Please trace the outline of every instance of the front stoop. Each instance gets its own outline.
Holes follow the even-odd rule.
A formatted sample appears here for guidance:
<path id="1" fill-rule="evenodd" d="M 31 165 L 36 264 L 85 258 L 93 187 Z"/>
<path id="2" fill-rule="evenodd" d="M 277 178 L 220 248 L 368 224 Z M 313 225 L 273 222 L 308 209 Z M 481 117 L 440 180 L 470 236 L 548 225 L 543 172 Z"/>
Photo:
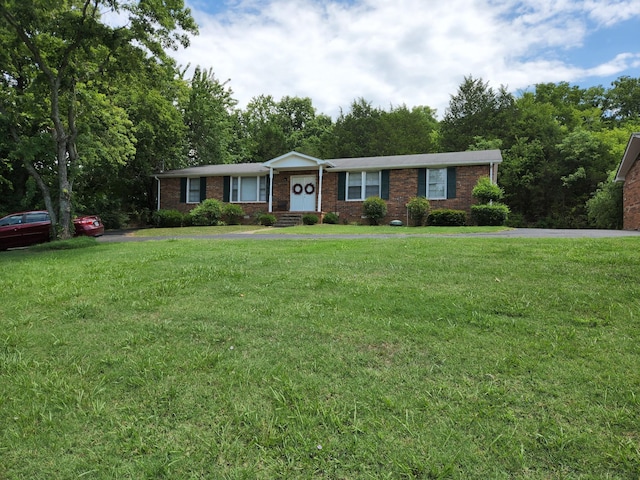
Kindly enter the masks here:
<path id="1" fill-rule="evenodd" d="M 286 213 L 282 214 L 278 214 L 278 219 L 274 226 L 275 227 L 287 227 L 301 225 L 302 223 L 302 214 L 296 213 Z"/>

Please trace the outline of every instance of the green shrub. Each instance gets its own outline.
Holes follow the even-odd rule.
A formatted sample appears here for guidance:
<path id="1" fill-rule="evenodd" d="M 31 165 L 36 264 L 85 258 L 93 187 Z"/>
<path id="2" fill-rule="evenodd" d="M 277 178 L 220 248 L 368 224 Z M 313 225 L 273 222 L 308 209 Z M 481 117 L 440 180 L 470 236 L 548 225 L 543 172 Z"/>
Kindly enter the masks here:
<path id="1" fill-rule="evenodd" d="M 497 226 L 504 225 L 506 222 L 510 211 L 507 205 L 500 203 L 495 203 L 491 204 L 479 204 L 471 206 L 471 217 L 473 222 L 479 226 Z"/>
<path id="2" fill-rule="evenodd" d="M 378 197 L 368 197 L 363 203 L 363 213 L 365 217 L 367 217 L 371 225 L 378 225 L 381 219 L 385 217 L 387 213 L 387 207 L 386 203 L 382 198 Z"/>
<path id="3" fill-rule="evenodd" d="M 427 218 L 428 225 L 435 226 L 464 226 L 467 222 L 467 214 L 465 211 L 448 209 L 438 209 L 430 212 Z"/>
<path id="4" fill-rule="evenodd" d="M 183 214 L 177 210 L 162 209 L 153 213 L 152 218 L 152 222 L 154 226 L 162 228 L 168 228 L 179 227 L 183 225 Z"/>
<path id="5" fill-rule="evenodd" d="M 498 201 L 502 199 L 504 195 L 503 190 L 497 184 L 493 183 L 487 175 L 479 178 L 477 183 L 472 192 L 472 196 L 478 200 L 480 204 L 485 204 Z"/>
<path id="6" fill-rule="evenodd" d="M 329 212 L 324 215 L 323 219 L 323 223 L 326 224 L 338 224 L 339 222 L 339 215 L 333 212 Z"/>
<path id="7" fill-rule="evenodd" d="M 318 223 L 318 219 L 317 215 L 311 214 L 307 214 L 303 215 L 302 220 L 304 225 L 314 225 Z"/>
<path id="8" fill-rule="evenodd" d="M 277 219 L 275 215 L 266 213 L 267 214 L 261 214 L 259 217 L 259 222 L 261 225 L 268 226 L 273 226 L 277 221 Z"/>
<path id="9" fill-rule="evenodd" d="M 246 214 L 240 205 L 231 203 L 225 203 L 223 207 L 222 216 L 223 220 L 229 225 L 238 225 Z"/>
<path id="10" fill-rule="evenodd" d="M 194 226 L 195 225 L 202 226 L 213 226 L 218 225 L 222 218 L 223 210 L 223 203 L 215 199 L 207 199 L 190 211 Z"/>
<path id="11" fill-rule="evenodd" d="M 422 226 L 426 222 L 429 212 L 430 208 L 430 204 L 428 200 L 424 197 L 414 197 L 405 205 L 408 210 L 409 216 L 413 222 L 414 226 Z"/>

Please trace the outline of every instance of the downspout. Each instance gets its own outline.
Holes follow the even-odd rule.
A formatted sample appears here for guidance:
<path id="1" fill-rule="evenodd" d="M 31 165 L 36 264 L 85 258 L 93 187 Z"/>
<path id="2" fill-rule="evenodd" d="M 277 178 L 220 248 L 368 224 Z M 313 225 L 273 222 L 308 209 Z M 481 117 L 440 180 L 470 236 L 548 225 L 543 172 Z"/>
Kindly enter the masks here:
<path id="1" fill-rule="evenodd" d="M 490 162 L 490 178 L 491 182 L 495 184 L 496 182 L 494 178 L 494 163 L 492 162 Z"/>
<path id="2" fill-rule="evenodd" d="M 155 178 L 157 182 L 157 209 L 159 212 L 160 208 L 160 180 L 156 175 Z"/>
<path id="3" fill-rule="evenodd" d="M 273 205 L 273 167 L 270 166 L 269 177 L 270 180 L 269 185 L 269 199 L 268 212 L 271 213 L 273 212 L 272 203 Z"/>
<path id="4" fill-rule="evenodd" d="M 318 198 L 318 206 L 317 210 L 318 212 L 322 212 L 322 195 L 323 175 L 323 169 L 322 165 L 320 165 L 319 172 L 319 177 Z"/>

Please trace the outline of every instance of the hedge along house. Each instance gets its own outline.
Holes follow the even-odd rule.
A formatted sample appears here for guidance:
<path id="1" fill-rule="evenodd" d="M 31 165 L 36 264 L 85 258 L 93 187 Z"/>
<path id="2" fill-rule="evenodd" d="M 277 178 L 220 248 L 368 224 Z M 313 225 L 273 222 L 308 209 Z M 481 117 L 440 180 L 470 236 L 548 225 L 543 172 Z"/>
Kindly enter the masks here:
<path id="1" fill-rule="evenodd" d="M 623 228 L 626 230 L 640 230 L 640 133 L 634 133 L 631 136 L 615 177 L 615 182 L 623 182 Z"/>
<path id="2" fill-rule="evenodd" d="M 157 209 L 174 209 L 186 213 L 207 198 L 240 204 L 249 219 L 256 213 L 271 213 L 275 215 L 315 213 L 320 217 L 327 212 L 337 212 L 342 222 L 363 222 L 363 202 L 367 197 L 378 196 L 386 200 L 388 212 L 385 222 L 395 219 L 407 220 L 406 204 L 412 197 L 421 196 L 428 198 L 432 209 L 447 208 L 469 212 L 473 201 L 472 190 L 481 176 L 488 176 L 495 182 L 502 157 L 499 150 L 334 159 L 324 160 L 295 152 L 291 152 L 263 163 L 249 163 L 200 166 L 157 173 Z"/>

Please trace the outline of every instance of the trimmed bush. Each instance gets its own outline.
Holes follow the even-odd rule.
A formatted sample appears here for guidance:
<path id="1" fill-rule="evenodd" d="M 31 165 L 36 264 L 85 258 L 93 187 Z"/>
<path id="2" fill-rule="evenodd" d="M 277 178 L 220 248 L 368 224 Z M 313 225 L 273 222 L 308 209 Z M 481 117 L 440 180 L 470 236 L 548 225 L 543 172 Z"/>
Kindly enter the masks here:
<path id="1" fill-rule="evenodd" d="M 152 218 L 152 222 L 154 226 L 162 228 L 169 228 L 178 227 L 182 226 L 183 222 L 183 214 L 177 210 L 172 210 L 162 209 L 153 213 Z"/>
<path id="2" fill-rule="evenodd" d="M 414 197 L 405 205 L 408 210 L 409 216 L 415 226 L 420 226 L 424 225 L 427 219 L 429 213 L 430 207 L 429 200 L 424 197 Z"/>
<path id="3" fill-rule="evenodd" d="M 277 221 L 277 219 L 275 215 L 266 213 L 267 214 L 261 214 L 259 217 L 259 222 L 261 225 L 268 226 L 273 226 Z"/>
<path id="4" fill-rule="evenodd" d="M 222 218 L 225 223 L 229 225 L 236 225 L 240 224 L 241 220 L 245 215 L 245 213 L 241 206 L 236 204 L 230 203 L 224 203 L 222 213 Z"/>
<path id="5" fill-rule="evenodd" d="M 461 210 L 443 209 L 438 209 L 430 212 L 427 218 L 427 224 L 433 226 L 464 226 L 467 222 L 467 213 Z"/>
<path id="6" fill-rule="evenodd" d="M 318 223 L 318 218 L 316 215 L 312 214 L 307 214 L 303 215 L 302 220 L 304 225 L 314 225 Z"/>
<path id="7" fill-rule="evenodd" d="M 387 207 L 386 203 L 382 198 L 378 197 L 368 197 L 363 203 L 363 213 L 365 217 L 367 217 L 371 225 L 378 225 L 380 221 L 386 216 L 387 212 Z"/>
<path id="8" fill-rule="evenodd" d="M 193 209 L 190 212 L 194 225 L 201 226 L 213 226 L 218 225 L 222 218 L 223 210 L 223 203 L 215 199 L 206 199 L 199 205 Z"/>
<path id="9" fill-rule="evenodd" d="M 503 190 L 497 184 L 493 183 L 487 175 L 479 178 L 477 183 L 472 192 L 472 196 L 477 199 L 479 203 L 484 204 L 500 201 L 504 195 Z"/>
<path id="10" fill-rule="evenodd" d="M 499 203 L 495 203 L 491 204 L 480 204 L 471 206 L 471 217 L 473 222 L 479 226 L 497 226 L 504 225 L 506 222 L 510 211 L 507 205 Z"/>
<path id="11" fill-rule="evenodd" d="M 323 218 L 323 222 L 321 223 L 328 224 L 338 224 L 339 222 L 339 215 L 333 212 L 328 212 L 330 213 L 325 214 Z"/>

